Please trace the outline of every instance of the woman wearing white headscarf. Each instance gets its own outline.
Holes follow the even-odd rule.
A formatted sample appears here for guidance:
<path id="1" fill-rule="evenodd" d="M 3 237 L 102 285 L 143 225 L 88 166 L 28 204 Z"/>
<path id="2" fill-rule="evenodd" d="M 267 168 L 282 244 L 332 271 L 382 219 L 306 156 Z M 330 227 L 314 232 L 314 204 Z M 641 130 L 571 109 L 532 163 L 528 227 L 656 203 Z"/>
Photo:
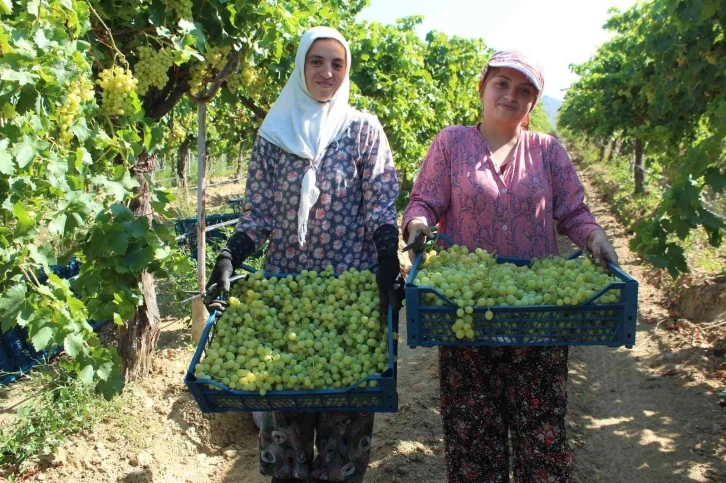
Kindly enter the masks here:
<path id="1" fill-rule="evenodd" d="M 209 297 L 229 288 L 229 277 L 242 261 L 269 240 L 264 271 L 275 273 L 298 273 L 304 270 L 323 270 L 331 264 L 337 273 L 353 267 L 362 269 L 377 261 L 379 265 L 378 280 L 382 302 L 397 301 L 392 295 L 394 281 L 399 274 L 397 217 L 395 203 L 398 193 L 398 183 L 387 139 L 378 120 L 349 106 L 350 50 L 344 38 L 333 28 L 315 27 L 303 34 L 292 74 L 261 126 L 251 154 L 246 190 L 247 204 L 233 235 L 218 258 L 207 285 L 217 284 Z M 368 464 L 373 426 L 373 413 L 340 412 L 302 413 L 264 412 L 260 437 L 260 471 L 274 482 L 314 481 L 361 482 Z M 313 460 L 313 444 L 317 444 L 318 456 Z"/>

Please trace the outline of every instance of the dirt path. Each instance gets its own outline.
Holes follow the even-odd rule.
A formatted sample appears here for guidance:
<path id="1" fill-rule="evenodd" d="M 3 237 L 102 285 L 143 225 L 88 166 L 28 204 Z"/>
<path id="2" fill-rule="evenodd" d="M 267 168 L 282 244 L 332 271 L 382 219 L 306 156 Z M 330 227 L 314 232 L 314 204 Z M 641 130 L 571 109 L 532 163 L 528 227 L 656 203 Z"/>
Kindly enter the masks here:
<path id="1" fill-rule="evenodd" d="M 715 392 L 723 389 L 724 379 L 718 379 L 713 371 L 726 368 L 723 358 L 718 359 L 710 348 L 695 337 L 696 332 L 653 330 L 668 317 L 660 292 L 645 282 L 647 274 L 627 248 L 627 237 L 594 195 L 589 201 L 595 215 L 614 240 L 625 270 L 641 282 L 638 329 L 635 348 L 574 347 L 571 352 L 569 391 L 570 399 L 569 434 L 575 462 L 575 481 L 582 483 L 652 483 L 726 481 L 726 417 Z M 25 481 L 82 482 L 226 482 L 265 483 L 270 481 L 257 473 L 256 430 L 249 414 L 202 415 L 182 382 L 192 354 L 187 324 L 173 321 L 164 330 L 155 375 L 140 383 L 131 385 L 126 389 L 124 410 L 91 433 L 72 437 L 55 457 L 44 464 L 44 469 Z M 401 324 L 399 348 L 399 413 L 377 415 L 373 451 L 367 482 L 436 483 L 445 482 L 442 432 L 439 413 L 436 349 L 424 348 L 411 349 L 406 346 L 405 324 Z M 572 250 L 563 241 L 563 251 Z M 595 193 L 594 187 L 588 186 L 588 193 Z"/>
<path id="2" fill-rule="evenodd" d="M 588 200 L 594 214 L 612 238 L 624 270 L 639 281 L 639 316 L 635 348 L 631 350 L 600 347 L 575 347 L 571 354 L 569 391 L 570 397 L 570 435 L 574 448 L 576 481 L 589 483 L 610 482 L 638 482 L 647 483 L 726 481 L 726 459 L 725 438 L 726 416 L 715 395 L 724 382 L 710 377 L 707 369 L 717 361 L 708 344 L 689 344 L 687 334 L 655 329 L 655 321 L 664 321 L 667 317 L 662 293 L 644 281 L 649 277 L 629 249 L 627 235 L 594 196 Z M 596 193 L 595 188 L 586 183 L 587 193 Z"/>

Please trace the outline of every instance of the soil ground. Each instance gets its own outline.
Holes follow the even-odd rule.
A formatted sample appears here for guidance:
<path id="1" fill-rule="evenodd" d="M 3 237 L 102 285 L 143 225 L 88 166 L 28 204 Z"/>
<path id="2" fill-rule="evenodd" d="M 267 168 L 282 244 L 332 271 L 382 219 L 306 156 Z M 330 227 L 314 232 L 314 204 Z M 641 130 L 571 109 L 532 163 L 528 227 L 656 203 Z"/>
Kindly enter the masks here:
<path id="1" fill-rule="evenodd" d="M 582 483 L 629 483 L 726 482 L 726 405 L 715 395 L 726 386 L 726 358 L 709 341 L 726 337 L 712 321 L 710 332 L 702 325 L 673 318 L 664 292 L 647 281 L 655 279 L 628 249 L 628 236 L 602 204 L 583 171 L 591 209 L 610 236 L 620 256 L 622 268 L 640 282 L 637 334 L 635 348 L 572 347 L 570 360 L 568 429 L 575 465 L 575 481 Z M 182 382 L 193 353 L 188 320 L 165 320 L 153 374 L 147 380 L 127 385 L 123 410 L 89 432 L 70 437 L 56 455 L 25 476 L 24 481 L 80 482 L 228 482 L 261 483 L 270 481 L 257 473 L 256 429 L 248 412 L 204 416 Z M 436 483 L 445 482 L 436 349 L 406 346 L 405 325 L 401 323 L 399 345 L 399 411 L 395 414 L 380 414 L 376 418 L 372 460 L 365 482 Z M 224 205 L 227 196 L 240 196 L 237 186 L 212 191 L 210 205 Z M 563 239 L 563 253 L 572 252 L 572 246 Z M 12 411 L 7 404 L 2 411 Z"/>

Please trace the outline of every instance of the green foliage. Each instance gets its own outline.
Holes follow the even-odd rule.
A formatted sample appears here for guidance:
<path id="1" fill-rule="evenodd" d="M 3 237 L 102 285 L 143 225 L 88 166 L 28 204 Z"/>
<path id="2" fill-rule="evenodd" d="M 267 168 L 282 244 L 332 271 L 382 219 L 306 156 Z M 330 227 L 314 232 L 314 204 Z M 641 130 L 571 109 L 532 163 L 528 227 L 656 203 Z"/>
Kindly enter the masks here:
<path id="1" fill-rule="evenodd" d="M 352 87 L 351 104 L 376 114 L 381 122 L 391 145 L 399 178 L 403 181 L 399 203 L 407 202 L 409 184 L 415 177 L 431 141 L 439 130 L 450 124 L 474 124 L 481 113 L 477 90 L 477 77 L 491 52 L 482 41 L 448 37 L 438 32 L 429 32 L 424 43 L 413 30 L 422 21 L 419 16 L 399 20 L 397 25 L 383 25 L 376 23 L 364 23 L 353 26 L 344 33 L 350 42 L 354 57 L 351 73 Z"/>
<path id="2" fill-rule="evenodd" d="M 605 26 L 616 33 L 588 62 L 573 68 L 581 77 L 567 93 L 559 118 L 560 125 L 602 142 L 614 136 L 640 140 L 645 144 L 647 156 L 663 167 L 663 177 L 668 186 L 657 209 L 637 226 L 632 248 L 658 266 L 667 268 L 674 277 L 689 269 L 682 248 L 692 230 L 703 227 L 712 246 L 719 247 L 726 224 L 723 214 L 715 214 L 703 203 L 703 194 L 724 186 L 726 146 L 726 65 L 722 60 L 726 55 L 725 14 L 718 0 L 691 2 L 684 0 L 654 0 L 638 4 L 623 14 L 616 10 Z"/>
<path id="3" fill-rule="evenodd" d="M 306 27 L 321 20 L 333 23 L 354 16 L 365 2 L 279 1 L 260 2 L 215 0 L 178 2 L 183 8 L 169 8 L 168 0 L 148 0 L 132 3 L 97 0 L 36 0 L 4 3 L 0 26 L 0 173 L 0 201 L 3 226 L 0 232 L 0 299 L 5 329 L 16 324 L 27 327 L 37 350 L 61 343 L 72 359 L 68 364 L 85 384 L 96 384 L 103 393 L 119 388 L 117 354 L 101 345 L 85 320 L 112 318 L 119 324 L 133 317 L 141 301 L 140 279 L 142 271 L 162 276 L 188 266 L 169 248 L 174 241 L 164 226 L 171 194 L 150 185 L 151 211 L 135 219 L 129 207 L 136 203 L 133 190 L 147 191 L 129 172 L 145 172 L 156 149 L 167 147 L 174 122 L 172 109 L 178 104 L 176 123 L 194 127 L 194 105 L 180 102 L 194 84 L 194 94 L 207 94 L 236 68 L 241 54 L 261 56 L 271 67 L 290 56 L 285 48 Z M 72 285 L 53 276 L 46 286 L 37 282 L 35 271 L 66 259 L 73 253 L 82 261 L 81 275 Z M 221 152 L 226 142 L 213 134 L 211 146 Z M 165 72 L 155 68 L 155 63 L 169 69 Z"/>
<path id="4" fill-rule="evenodd" d="M 115 406 L 114 402 L 109 403 L 95 395 L 92 390 L 63 369 L 51 371 L 36 371 L 29 382 L 30 387 L 42 387 L 42 391 L 30 397 L 30 401 L 18 410 L 14 424 L 4 425 L 0 431 L 0 466 L 12 469 L 14 474 L 22 474 L 40 457 L 51 455 L 64 442 L 65 438 L 81 431 L 89 431 L 107 415 L 114 412 Z"/>
<path id="5" fill-rule="evenodd" d="M 141 150 L 142 137 L 133 129 L 113 127 L 97 119 L 98 108 L 93 95 L 92 61 L 89 45 L 80 38 L 90 30 L 89 13 L 82 2 L 36 1 L 18 3 L 11 16 L 2 17 L 0 40 L 3 58 L 0 91 L 1 118 L 0 157 L 5 183 L 0 184 L 0 197 L 3 228 L 0 232 L 0 304 L 3 308 L 3 330 L 15 325 L 26 326 L 37 351 L 61 344 L 72 358 L 65 366 L 77 372 L 82 383 L 90 386 L 100 381 L 99 390 L 106 392 L 119 386 L 114 374 L 119 361 L 115 351 L 101 346 L 88 323 L 88 308 L 71 290 L 68 282 L 51 274 L 47 284 L 40 284 L 35 275 L 40 267 L 50 274 L 49 265 L 68 259 L 69 254 L 84 249 L 77 243 L 92 226 L 94 218 L 107 206 L 127 198 L 136 183 L 130 176 L 128 160 Z"/>
<path id="6" fill-rule="evenodd" d="M 137 287 L 141 272 L 145 270 L 160 273 L 164 266 L 164 262 L 171 257 L 171 246 L 174 237 L 166 225 L 159 223 L 144 216 L 134 217 L 132 212 L 125 206 L 120 204 L 113 204 L 106 210 L 97 215 L 92 226 L 80 242 L 84 247 L 80 274 L 73 284 L 74 289 L 87 301 L 88 316 L 96 320 L 116 319 L 117 323 L 134 317 L 137 306 L 143 302 Z M 154 232 L 156 236 L 148 237 L 148 232 Z"/>
<path id="7" fill-rule="evenodd" d="M 572 132 L 565 132 L 570 150 L 574 157 L 587 165 L 594 175 L 590 178 L 599 188 L 609 206 L 628 231 L 637 232 L 644 220 L 648 220 L 659 207 L 667 188 L 661 184 L 663 167 L 651 159 L 648 166 L 648 175 L 645 179 L 646 192 L 640 196 L 633 196 L 634 181 L 628 156 L 614 155 L 611 162 L 604 167 L 599 159 L 599 147 Z M 675 250 L 667 253 L 679 253 L 687 260 L 690 267 L 714 274 L 723 273 L 726 268 L 726 259 L 724 259 L 724 247 L 717 248 L 709 246 L 708 233 L 702 227 L 690 231 L 684 239 L 679 239 L 676 234 L 670 234 L 666 241 L 667 245 L 664 250 Z M 656 260 L 655 266 L 668 269 L 668 260 L 665 258 Z"/>

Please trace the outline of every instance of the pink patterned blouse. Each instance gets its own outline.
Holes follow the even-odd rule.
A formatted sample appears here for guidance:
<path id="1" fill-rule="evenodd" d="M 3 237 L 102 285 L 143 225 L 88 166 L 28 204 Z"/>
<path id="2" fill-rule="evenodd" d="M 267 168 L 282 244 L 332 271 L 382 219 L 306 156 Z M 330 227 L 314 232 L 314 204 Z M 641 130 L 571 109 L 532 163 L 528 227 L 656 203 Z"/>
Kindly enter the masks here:
<path id="1" fill-rule="evenodd" d="M 559 233 L 568 236 L 577 246 L 584 247 L 591 231 L 600 228 L 584 202 L 584 189 L 567 152 L 555 138 L 544 134 L 522 130 L 512 157 L 497 171 L 488 145 L 479 132 L 477 126 L 451 126 L 442 130 L 433 141 L 413 188 L 409 203 L 403 214 L 402 228 L 413 219 L 419 219 L 431 226 L 438 224 L 440 232 L 449 236 L 455 243 L 465 245 L 470 249 L 480 247 L 503 256 L 530 258 L 559 253 L 556 241 L 555 224 Z M 408 241 L 408 234 L 404 233 L 404 240 Z"/>

